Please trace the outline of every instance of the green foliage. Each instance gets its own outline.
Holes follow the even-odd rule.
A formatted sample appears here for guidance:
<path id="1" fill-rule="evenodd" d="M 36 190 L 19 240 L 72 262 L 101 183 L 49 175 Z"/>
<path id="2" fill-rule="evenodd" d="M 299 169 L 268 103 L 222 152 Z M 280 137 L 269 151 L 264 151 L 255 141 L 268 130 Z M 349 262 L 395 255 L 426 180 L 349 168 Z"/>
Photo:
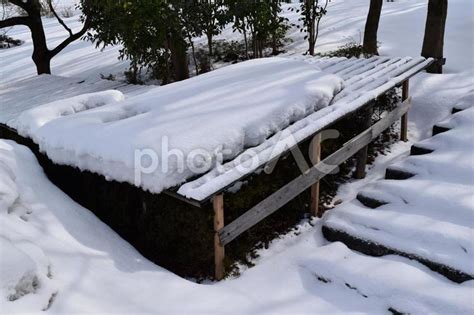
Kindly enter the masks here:
<path id="1" fill-rule="evenodd" d="M 320 22 L 323 16 L 327 14 L 327 7 L 330 0 L 302 0 L 299 10 L 294 8 L 291 10 L 295 10 L 301 14 L 299 21 L 302 22 L 302 26 L 296 25 L 301 31 L 306 33 L 305 38 L 309 44 L 309 48 L 308 50 L 309 54 L 314 55 L 315 46 L 319 33 L 319 28 Z"/>
<path id="2" fill-rule="evenodd" d="M 351 42 L 341 46 L 336 50 L 325 53 L 321 53 L 316 55 L 323 57 L 344 57 L 349 58 L 353 57 L 357 58 L 366 57 L 370 57 L 370 55 L 365 54 L 362 45 L 355 42 Z"/>
<path id="3" fill-rule="evenodd" d="M 21 40 L 15 39 L 5 34 L 0 34 L 0 49 L 5 48 L 9 48 L 22 45 L 24 42 Z"/>
<path id="4" fill-rule="evenodd" d="M 281 1 L 273 0 L 252 0 L 248 1 L 232 0 L 221 1 L 215 0 L 192 1 L 188 0 L 81 0 L 80 8 L 91 20 L 91 30 L 86 37 L 100 47 L 121 44 L 120 58 L 130 60 L 131 64 L 127 76 L 130 82 L 138 82 L 143 69 L 153 78 L 161 80 L 164 84 L 173 81 L 187 78 L 189 70 L 188 61 L 190 53 L 197 74 L 211 70 L 211 60 L 228 60 L 237 61 L 242 59 L 240 52 L 231 52 L 236 45 L 231 43 L 226 58 L 220 52 L 214 59 L 214 39 L 228 23 L 232 22 L 233 28 L 244 35 L 245 59 L 261 57 L 268 54 L 269 48 L 273 54 L 277 54 L 283 45 L 289 25 L 287 20 L 279 15 L 281 8 Z M 201 36 L 207 36 L 208 56 L 204 57 L 202 50 L 195 47 L 193 40 Z"/>
<path id="5" fill-rule="evenodd" d="M 182 11 L 177 4 L 181 1 L 151 0 L 116 1 L 112 0 L 95 0 L 86 2 L 82 0 L 82 9 L 91 19 L 91 25 L 94 30 L 87 33 L 87 38 L 94 42 L 99 46 L 115 45 L 120 43 L 124 46 L 120 51 L 120 59 L 126 58 L 131 61 L 130 74 L 139 75 L 142 68 L 147 68 L 158 79 L 166 83 L 176 79 L 173 72 L 172 60 L 173 54 L 177 54 L 179 47 L 187 48 L 186 35 L 183 31 L 183 20 Z"/>
<path id="6" fill-rule="evenodd" d="M 288 29 L 289 29 L 289 24 L 287 19 L 280 16 L 281 8 L 281 2 L 276 0 L 255 0 L 247 1 L 231 0 L 226 2 L 229 7 L 229 11 L 233 20 L 233 29 L 243 34 L 247 53 L 247 59 L 250 58 L 249 49 L 250 43 L 252 47 L 252 55 L 254 58 L 263 57 L 263 52 L 265 48 L 272 48 L 273 54 L 277 54 Z M 251 41 L 249 41 L 249 34 L 251 37 Z"/>
<path id="7" fill-rule="evenodd" d="M 213 47 L 214 45 L 214 50 L 213 59 L 217 62 L 234 63 L 246 60 L 246 48 L 244 42 L 235 41 L 231 41 L 219 40 L 214 42 Z"/>

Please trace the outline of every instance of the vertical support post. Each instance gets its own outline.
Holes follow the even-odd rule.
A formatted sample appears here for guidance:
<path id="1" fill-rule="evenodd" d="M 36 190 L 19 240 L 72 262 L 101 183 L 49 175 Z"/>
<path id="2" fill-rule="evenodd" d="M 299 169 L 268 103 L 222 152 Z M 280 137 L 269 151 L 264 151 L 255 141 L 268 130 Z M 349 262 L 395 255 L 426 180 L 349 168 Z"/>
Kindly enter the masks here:
<path id="1" fill-rule="evenodd" d="M 215 280 L 222 280 L 224 276 L 224 263 L 225 251 L 224 247 L 221 243 L 219 236 L 217 232 L 224 227 L 224 213 L 223 194 L 219 194 L 214 196 L 212 201 L 213 205 L 214 213 L 214 245 L 215 267 Z"/>
<path id="2" fill-rule="evenodd" d="M 366 174 L 366 168 L 368 156 L 368 145 L 363 148 L 357 153 L 357 161 L 356 170 L 354 174 L 354 178 L 359 179 L 365 178 Z M 370 128 L 372 119 L 373 110 L 373 106 L 369 104 L 369 108 L 365 109 L 362 125 L 363 130 Z"/>
<path id="3" fill-rule="evenodd" d="M 319 199 L 320 185 L 319 181 L 311 186 L 311 196 L 310 211 L 312 216 L 322 217 L 322 212 L 319 211 Z M 314 137 L 312 144 L 311 157 L 311 162 L 315 165 L 321 161 L 321 132 Z"/>
<path id="4" fill-rule="evenodd" d="M 405 142 L 409 141 L 408 140 L 408 113 L 407 113 L 402 116 L 401 121 L 401 130 L 400 139 Z M 403 82 L 402 89 L 402 101 L 405 101 L 409 96 L 409 81 L 407 78 L 407 80 Z"/>

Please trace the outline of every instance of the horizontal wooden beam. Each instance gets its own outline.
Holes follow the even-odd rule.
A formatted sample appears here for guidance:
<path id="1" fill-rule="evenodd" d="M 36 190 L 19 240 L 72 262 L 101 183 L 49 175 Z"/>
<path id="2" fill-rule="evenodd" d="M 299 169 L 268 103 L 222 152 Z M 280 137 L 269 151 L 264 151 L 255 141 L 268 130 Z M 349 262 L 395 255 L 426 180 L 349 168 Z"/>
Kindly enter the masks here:
<path id="1" fill-rule="evenodd" d="M 185 196 L 178 194 L 178 193 L 171 190 L 164 190 L 163 193 L 169 196 L 181 201 L 189 204 L 195 207 L 200 208 L 202 207 L 202 203 L 194 199 L 186 198 Z"/>
<path id="2" fill-rule="evenodd" d="M 367 145 L 409 110 L 411 99 L 407 99 L 391 112 L 371 127 L 349 141 L 340 149 L 329 156 L 292 181 L 281 188 L 225 227 L 219 230 L 218 232 L 222 245 L 228 244 L 238 236 L 262 220 L 282 207 L 312 185 L 334 170 L 342 163 L 355 154 L 362 148 Z"/>

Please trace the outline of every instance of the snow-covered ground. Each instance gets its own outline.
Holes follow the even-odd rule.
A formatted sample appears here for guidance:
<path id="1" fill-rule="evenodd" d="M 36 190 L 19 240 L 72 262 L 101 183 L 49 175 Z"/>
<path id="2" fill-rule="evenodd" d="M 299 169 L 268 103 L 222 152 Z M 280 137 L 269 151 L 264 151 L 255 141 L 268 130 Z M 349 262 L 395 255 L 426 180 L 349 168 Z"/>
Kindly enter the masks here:
<path id="1" fill-rule="evenodd" d="M 384 55 L 399 56 L 418 56 L 421 50 L 426 17 L 426 0 L 398 0 L 394 2 L 384 2 L 379 31 L 380 53 Z M 73 43 L 52 60 L 52 71 L 54 75 L 79 78 L 87 82 L 100 80 L 100 74 L 106 76 L 111 74 L 120 76 L 128 66 L 128 61 L 117 61 L 120 46 L 108 47 L 101 51 L 90 43 L 82 40 Z M 361 43 L 368 7 L 369 0 L 334 0 L 329 4 L 328 15 L 322 19 L 320 34 L 316 47 L 316 52 L 328 52 L 350 42 Z M 471 0 L 453 0 L 450 4 L 446 32 L 445 55 L 447 59 L 446 72 L 463 71 L 473 65 L 474 47 L 471 40 L 474 34 L 472 23 L 473 4 Z M 12 49 L 0 50 L 0 83 L 18 78 L 28 78 L 36 73 L 31 58 L 32 47 L 28 28 L 20 26 L 9 30 L 8 35 L 25 41 L 24 45 Z M 61 42 L 69 34 L 52 18 L 44 20 L 48 41 L 48 46 L 53 47 Z M 294 26 L 287 35 L 294 41 L 287 46 L 288 54 L 299 54 L 307 51 L 307 43 L 304 39 L 304 35 Z M 283 16 L 287 17 L 290 23 L 298 24 L 299 14 L 288 9 L 299 5 L 299 3 L 284 4 Z M 242 37 L 229 26 L 216 39 L 238 40 Z M 77 16 L 63 19 L 74 30 L 79 30 L 82 26 Z M 64 2 L 66 6 L 74 0 L 59 0 L 58 4 Z M 196 44 L 205 44 L 205 38 L 200 38 Z"/>
<path id="2" fill-rule="evenodd" d="M 199 285 L 181 278 L 149 262 L 90 212 L 75 203 L 48 181 L 30 150 L 9 141 L 0 140 L 0 169 L 1 175 L 0 234 L 1 270 L 0 305 L 2 313 L 26 313 L 44 310 L 53 313 L 146 313 L 179 314 L 187 313 L 206 314 L 218 313 L 231 314 L 303 314 L 361 312 L 388 313 L 388 308 L 409 313 L 467 314 L 474 311 L 472 283 L 457 285 L 414 262 L 397 257 L 372 258 L 351 251 L 341 243 L 327 244 L 320 233 L 320 222 L 315 222 L 315 227 L 306 222 L 301 226 L 299 235 L 289 235 L 275 242 L 269 250 L 263 251 L 254 268 L 244 271 L 240 277 L 216 283 Z"/>
<path id="3" fill-rule="evenodd" d="M 30 313 L 45 310 L 52 313 L 153 313 L 172 314 L 195 313 L 205 314 L 216 313 L 250 314 L 383 313 L 390 314 L 389 310 L 417 314 L 472 314 L 474 310 L 474 281 L 456 284 L 416 262 L 396 256 L 373 258 L 352 251 L 340 243 L 328 244 L 322 237 L 320 219 L 302 223 L 297 234 L 291 234 L 273 242 L 269 249 L 261 251 L 255 267 L 243 271 L 240 277 L 216 283 L 197 284 L 181 278 L 149 262 L 86 209 L 79 206 L 49 182 L 30 151 L 10 141 L 0 141 L 0 313 Z M 469 0 L 450 1 L 445 45 L 447 61 L 446 74 L 440 75 L 420 74 L 410 82 L 413 107 L 410 113 L 410 143 L 396 143 L 387 155 L 377 158 L 366 179 L 340 186 L 338 198 L 345 202 L 336 211 L 349 207 L 356 194 L 366 186 L 381 178 L 387 166 L 405 160 L 411 144 L 429 137 L 432 125 L 448 117 L 456 100 L 474 91 L 473 72 L 473 2 Z M 118 47 L 108 48 L 101 52 L 85 41 L 75 42 L 53 60 L 53 73 L 69 78 L 51 77 L 48 86 L 36 88 L 36 95 L 26 87 L 38 84 L 44 78 L 34 78 L 34 68 L 30 58 L 31 46 L 26 28 L 19 27 L 11 30 L 8 35 L 28 41 L 23 46 L 0 51 L 0 113 L 2 121 L 17 114 L 25 108 L 79 95 L 118 87 L 126 97 L 143 90 L 108 81 L 99 83 L 99 74 L 119 73 L 126 69 L 127 64 L 116 60 Z M 426 11 L 426 0 L 401 0 L 391 3 L 385 2 L 379 33 L 380 50 L 383 55 L 420 55 Z M 360 41 L 368 5 L 368 0 L 333 0 L 323 21 L 318 51 L 327 51 L 353 40 Z M 443 170 L 448 186 L 439 181 L 433 186 L 435 191 L 454 189 L 459 194 L 458 184 L 464 185 L 462 206 L 464 211 L 453 212 L 449 218 L 443 216 L 435 204 L 430 214 L 445 225 L 455 224 L 472 227 L 472 197 L 473 177 L 455 167 L 463 183 L 449 169 Z M 469 137 L 452 139 L 441 158 L 461 163 L 471 173 L 473 168 L 472 119 L 459 119 Z M 440 194 L 429 194 L 421 184 L 408 193 L 420 204 L 433 204 Z M 53 19 L 45 19 L 46 30 L 51 43 L 56 43 L 67 34 Z M 300 34 L 295 31 L 289 53 L 302 53 L 307 47 Z M 461 240 L 472 248 L 472 234 Z M 80 28 L 75 16 L 67 20 Z M 238 36 L 227 29 L 222 36 Z M 21 104 L 15 109 L 10 109 L 17 101 Z M 393 214 L 393 218 L 402 215 L 401 211 Z M 295 13 L 287 13 L 291 20 Z M 463 152 L 461 156 L 449 152 Z"/>

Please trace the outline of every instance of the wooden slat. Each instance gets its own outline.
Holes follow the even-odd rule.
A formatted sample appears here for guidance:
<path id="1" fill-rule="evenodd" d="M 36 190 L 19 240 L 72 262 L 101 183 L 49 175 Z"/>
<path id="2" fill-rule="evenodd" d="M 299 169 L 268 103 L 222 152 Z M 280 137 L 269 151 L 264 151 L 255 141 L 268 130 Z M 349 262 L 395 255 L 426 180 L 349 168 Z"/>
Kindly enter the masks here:
<path id="1" fill-rule="evenodd" d="M 213 200 L 214 216 L 214 229 L 215 233 L 214 240 L 214 245 L 215 267 L 215 280 L 222 280 L 224 276 L 224 263 L 225 251 L 224 246 L 221 242 L 217 231 L 221 230 L 224 226 L 224 216 L 223 193 L 218 195 L 214 196 Z"/>
<path id="2" fill-rule="evenodd" d="M 375 62 L 368 64 L 363 67 L 355 69 L 352 71 L 343 75 L 342 77 L 347 85 L 348 86 L 364 78 L 364 76 L 369 76 L 386 67 L 401 60 L 401 58 L 396 58 L 378 57 Z"/>
<path id="3" fill-rule="evenodd" d="M 376 63 L 378 58 L 376 57 L 370 57 L 372 58 L 365 59 L 361 59 L 357 62 L 353 62 L 347 67 L 338 71 L 334 71 L 334 74 L 336 74 L 339 76 L 344 77 L 344 75 L 346 75 L 355 71 L 358 69 L 363 68 L 369 65 Z"/>
<path id="4" fill-rule="evenodd" d="M 418 60 L 420 59 L 412 60 L 407 58 L 399 60 L 395 63 L 381 67 L 376 67 L 376 71 L 370 75 L 358 79 L 348 86 L 350 87 L 345 89 L 335 96 L 335 101 L 348 100 L 352 100 L 356 98 L 364 93 L 375 89 L 386 83 L 389 80 L 397 76 L 397 75 L 401 69 L 401 71 L 409 69 L 422 61 Z M 350 80 L 346 83 L 349 84 Z M 354 93 L 356 91 L 359 93 Z"/>
<path id="5" fill-rule="evenodd" d="M 320 185 L 318 180 L 316 183 L 311 186 L 311 190 L 310 211 L 311 215 L 320 217 L 321 215 L 319 208 L 319 197 Z M 313 166 L 319 163 L 321 159 L 321 133 L 318 133 L 314 138 L 312 142 L 312 147 L 311 154 L 312 152 L 311 160 Z"/>
<path id="6" fill-rule="evenodd" d="M 401 122 L 401 126 L 400 137 L 402 141 L 407 142 L 408 140 L 408 113 L 407 113 L 402 116 Z M 409 98 L 409 81 L 407 78 L 407 80 L 403 82 L 402 89 L 402 100 L 404 100 Z"/>
<path id="7" fill-rule="evenodd" d="M 359 179 L 363 179 L 366 175 L 366 168 L 368 157 L 368 145 L 364 147 L 357 153 L 357 162 L 356 169 L 354 174 L 354 178 Z M 371 126 L 373 111 L 373 106 L 369 106 L 364 112 L 363 122 L 363 128 L 368 128 Z"/>
<path id="8" fill-rule="evenodd" d="M 348 142 L 340 149 L 316 165 L 311 168 L 304 174 L 287 184 L 225 227 L 218 232 L 222 244 L 226 245 L 238 236 L 265 218 L 279 209 L 334 169 L 376 138 L 381 133 L 385 130 L 404 114 L 408 111 L 410 104 L 410 99 L 407 100 L 381 120 Z"/>
<path id="9" fill-rule="evenodd" d="M 178 200 L 182 201 L 191 205 L 198 208 L 201 208 L 202 206 L 200 202 L 194 199 L 190 198 L 186 198 L 185 196 L 181 195 L 174 191 L 170 190 L 164 190 L 163 193 Z"/>

